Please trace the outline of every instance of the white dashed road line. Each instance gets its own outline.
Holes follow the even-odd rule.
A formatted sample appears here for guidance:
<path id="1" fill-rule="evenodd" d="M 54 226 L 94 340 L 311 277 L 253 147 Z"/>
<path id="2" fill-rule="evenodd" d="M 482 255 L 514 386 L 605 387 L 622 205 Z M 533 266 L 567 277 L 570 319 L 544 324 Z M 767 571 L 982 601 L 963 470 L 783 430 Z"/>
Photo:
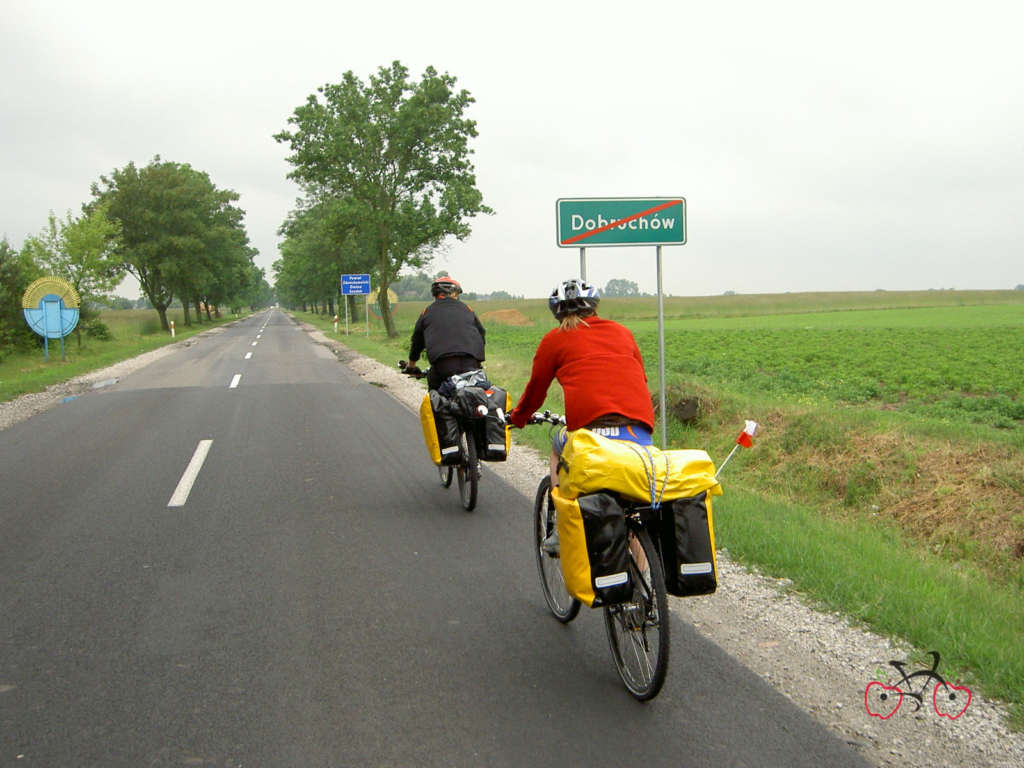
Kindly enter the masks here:
<path id="1" fill-rule="evenodd" d="M 236 373 L 232 379 L 229 388 L 234 389 L 232 388 L 237 388 L 240 382 L 242 374 Z"/>
<path id="2" fill-rule="evenodd" d="M 250 350 L 245 356 L 244 359 L 248 360 L 249 358 L 250 360 L 253 354 Z"/>
<path id="3" fill-rule="evenodd" d="M 195 481 L 203 465 L 212 444 L 212 438 L 200 441 L 167 506 L 172 507 L 179 507 L 185 504 Z"/>

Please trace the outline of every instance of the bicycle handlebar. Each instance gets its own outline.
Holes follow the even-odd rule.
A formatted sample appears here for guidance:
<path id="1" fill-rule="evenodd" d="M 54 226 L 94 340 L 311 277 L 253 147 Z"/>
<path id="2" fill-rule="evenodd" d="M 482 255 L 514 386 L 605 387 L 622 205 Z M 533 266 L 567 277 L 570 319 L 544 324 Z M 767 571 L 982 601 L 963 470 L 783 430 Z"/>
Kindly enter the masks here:
<path id="1" fill-rule="evenodd" d="M 541 424 L 546 423 L 556 425 L 565 425 L 566 423 L 564 415 L 554 414 L 548 409 L 543 412 L 535 412 L 526 423 L 531 424 Z"/>

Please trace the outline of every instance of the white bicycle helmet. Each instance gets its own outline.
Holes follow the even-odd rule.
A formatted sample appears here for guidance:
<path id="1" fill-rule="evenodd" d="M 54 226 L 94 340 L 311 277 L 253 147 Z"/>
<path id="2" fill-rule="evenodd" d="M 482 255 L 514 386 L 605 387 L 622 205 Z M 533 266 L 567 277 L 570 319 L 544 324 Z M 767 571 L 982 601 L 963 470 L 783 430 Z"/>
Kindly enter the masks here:
<path id="1" fill-rule="evenodd" d="M 591 314 L 596 308 L 600 300 L 600 291 L 582 280 L 569 279 L 556 286 L 549 298 L 549 307 L 556 319 L 560 320 L 571 314 Z"/>

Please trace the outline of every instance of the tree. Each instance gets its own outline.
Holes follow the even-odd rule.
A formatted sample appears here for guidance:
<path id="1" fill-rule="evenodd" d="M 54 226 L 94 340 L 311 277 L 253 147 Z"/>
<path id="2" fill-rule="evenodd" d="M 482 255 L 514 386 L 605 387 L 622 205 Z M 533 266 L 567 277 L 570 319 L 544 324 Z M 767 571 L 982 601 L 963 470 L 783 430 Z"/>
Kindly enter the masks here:
<path id="1" fill-rule="evenodd" d="M 8 350 L 19 347 L 30 347 L 35 336 L 25 321 L 22 305 L 23 296 L 30 283 L 39 276 L 39 269 L 26 249 L 19 252 L 12 248 L 6 238 L 0 240 L 0 361 Z"/>
<path id="2" fill-rule="evenodd" d="M 122 278 L 124 271 L 115 254 L 120 228 L 119 223 L 108 218 L 106 205 L 97 205 L 73 220 L 70 210 L 63 221 L 50 212 L 47 225 L 38 235 L 27 238 L 24 247 L 44 272 L 63 278 L 73 287 L 81 300 L 80 322 L 74 331 L 81 349 L 81 328 L 98 325 L 98 306 L 106 302 L 109 292 L 115 288 Z"/>
<path id="3" fill-rule="evenodd" d="M 420 270 L 415 273 L 400 276 L 391 286 L 400 299 L 423 301 L 431 301 L 431 285 L 433 280 L 428 273 Z"/>
<path id="4" fill-rule="evenodd" d="M 239 198 L 234 191 L 217 189 L 206 174 L 184 164 L 161 161 L 157 155 L 150 164 L 140 169 L 131 163 L 92 185 L 93 205 L 108 205 L 108 215 L 120 223 L 121 232 L 116 253 L 122 267 L 136 277 L 144 294 L 159 314 L 162 328 L 169 331 L 166 311 L 176 294 L 185 308 L 209 289 L 218 275 L 239 265 L 251 262 L 253 252 L 242 227 L 243 212 L 231 204 Z"/>
<path id="5" fill-rule="evenodd" d="M 407 69 L 396 60 L 389 68 L 382 67 L 364 84 L 349 70 L 340 83 L 321 86 L 287 121 L 294 129 L 275 134 L 274 139 L 291 147 L 289 177 L 300 183 L 309 204 L 334 203 L 347 234 L 356 233 L 373 261 L 381 313 L 389 337 L 397 336 L 386 292 L 404 267 L 420 267 L 429 262 L 429 253 L 450 236 L 464 240 L 471 232 L 467 219 L 481 213 L 493 213 L 483 202 L 470 160 L 469 139 L 477 135 L 475 121 L 466 119 L 463 112 L 474 101 L 466 90 L 454 91 L 455 78 L 428 66 L 419 82 L 410 82 Z"/>
<path id="6" fill-rule="evenodd" d="M 629 297 L 641 295 L 638 286 L 635 282 L 623 279 L 611 279 L 606 285 L 603 294 L 607 297 Z"/>
<path id="7" fill-rule="evenodd" d="M 342 207 L 332 199 L 320 203 L 303 206 L 291 213 L 278 232 L 286 237 L 280 248 L 287 270 L 293 274 L 290 285 L 298 293 L 293 298 L 293 304 L 311 302 L 317 307 L 322 307 L 333 314 L 335 298 L 340 294 L 340 274 L 362 274 L 370 272 L 374 262 L 371 245 L 364 233 L 350 229 L 346 224 Z"/>

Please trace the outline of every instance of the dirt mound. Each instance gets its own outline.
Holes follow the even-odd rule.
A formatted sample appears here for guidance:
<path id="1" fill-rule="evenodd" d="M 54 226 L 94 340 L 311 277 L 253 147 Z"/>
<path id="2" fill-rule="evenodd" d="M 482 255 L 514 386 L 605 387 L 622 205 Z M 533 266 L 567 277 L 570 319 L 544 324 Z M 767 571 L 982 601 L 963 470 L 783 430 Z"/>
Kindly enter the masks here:
<path id="1" fill-rule="evenodd" d="M 481 315 L 481 321 L 514 326 L 534 326 L 533 322 L 519 311 L 514 309 L 505 309 L 487 312 Z"/>

